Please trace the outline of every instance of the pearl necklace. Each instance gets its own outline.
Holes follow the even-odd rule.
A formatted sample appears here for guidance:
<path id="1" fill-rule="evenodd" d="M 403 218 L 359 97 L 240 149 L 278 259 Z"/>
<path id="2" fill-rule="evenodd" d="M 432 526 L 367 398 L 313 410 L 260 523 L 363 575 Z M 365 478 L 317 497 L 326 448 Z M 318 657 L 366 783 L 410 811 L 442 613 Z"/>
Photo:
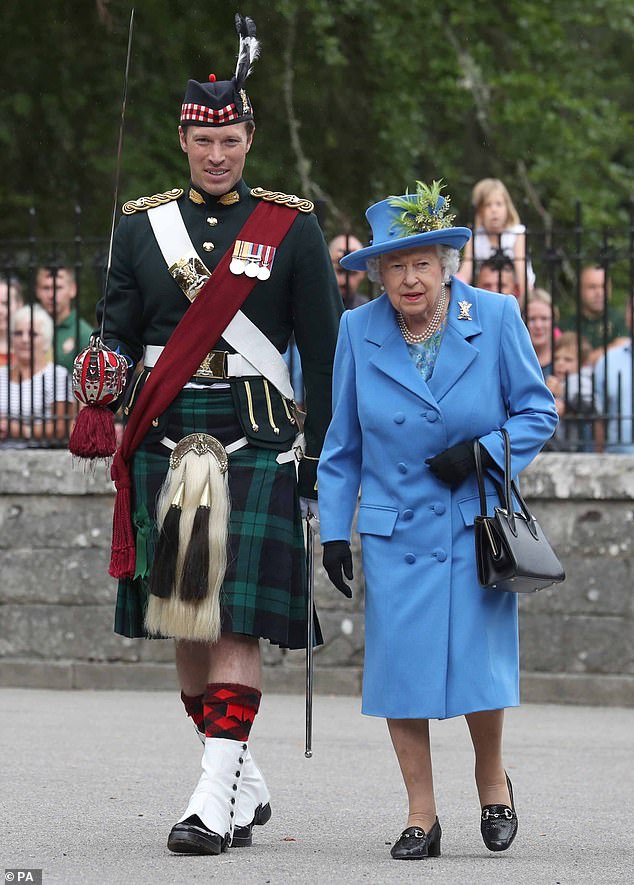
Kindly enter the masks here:
<path id="1" fill-rule="evenodd" d="M 407 344 L 419 344 L 429 339 L 441 326 L 447 301 L 446 296 L 446 288 L 444 283 L 442 283 L 440 296 L 435 311 L 424 332 L 419 334 L 415 334 L 410 331 L 402 314 L 397 311 L 397 320 L 402 336 Z"/>

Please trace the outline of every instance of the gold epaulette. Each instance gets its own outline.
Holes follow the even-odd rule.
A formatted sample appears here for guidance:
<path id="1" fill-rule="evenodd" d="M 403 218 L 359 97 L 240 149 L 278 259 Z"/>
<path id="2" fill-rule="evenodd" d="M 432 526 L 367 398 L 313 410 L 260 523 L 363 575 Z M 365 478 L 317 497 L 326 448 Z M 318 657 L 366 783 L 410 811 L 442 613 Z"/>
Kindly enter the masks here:
<path id="1" fill-rule="evenodd" d="M 301 212 L 308 213 L 312 212 L 314 208 L 314 203 L 307 199 L 303 199 L 291 194 L 267 190 L 260 187 L 252 188 L 250 192 L 253 197 L 259 198 L 269 202 L 273 202 L 277 204 L 284 205 L 297 210 Z"/>
<path id="2" fill-rule="evenodd" d="M 152 196 L 141 197 L 135 200 L 128 201 L 123 205 L 122 209 L 123 215 L 131 215 L 141 211 L 146 211 L 177 199 L 184 194 L 183 188 L 175 188 L 166 192 L 152 195 Z"/>

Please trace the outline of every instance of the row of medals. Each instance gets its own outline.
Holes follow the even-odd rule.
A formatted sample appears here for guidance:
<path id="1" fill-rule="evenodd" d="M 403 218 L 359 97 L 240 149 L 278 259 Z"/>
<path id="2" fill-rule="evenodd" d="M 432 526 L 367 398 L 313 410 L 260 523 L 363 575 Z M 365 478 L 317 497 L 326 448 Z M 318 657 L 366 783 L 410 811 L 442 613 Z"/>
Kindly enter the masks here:
<path id="1" fill-rule="evenodd" d="M 269 268 L 265 265 L 260 263 L 258 259 L 246 260 L 237 258 L 233 258 L 230 263 L 229 269 L 233 274 L 238 275 L 244 273 L 247 277 L 256 278 L 262 281 L 269 279 L 271 272 Z"/>

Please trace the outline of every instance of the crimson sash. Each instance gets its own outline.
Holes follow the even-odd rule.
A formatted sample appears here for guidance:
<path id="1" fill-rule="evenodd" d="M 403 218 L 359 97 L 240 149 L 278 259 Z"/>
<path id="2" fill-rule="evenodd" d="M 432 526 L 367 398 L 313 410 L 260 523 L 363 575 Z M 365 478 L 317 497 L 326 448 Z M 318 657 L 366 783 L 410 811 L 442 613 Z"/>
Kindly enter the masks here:
<path id="1" fill-rule="evenodd" d="M 204 358 L 213 348 L 256 284 L 257 278 L 233 274 L 228 270 L 233 251 L 229 248 L 174 330 L 142 390 L 124 432 L 121 444 L 114 457 L 111 473 L 116 488 L 111 557 L 109 572 L 115 578 L 133 577 L 135 569 L 135 547 L 131 516 L 131 494 L 130 460 L 135 451 L 142 442 L 153 420 L 164 412 L 195 373 Z M 250 215 L 236 238 L 257 243 L 266 230 L 266 243 L 278 248 L 298 214 L 293 208 L 261 201 Z"/>

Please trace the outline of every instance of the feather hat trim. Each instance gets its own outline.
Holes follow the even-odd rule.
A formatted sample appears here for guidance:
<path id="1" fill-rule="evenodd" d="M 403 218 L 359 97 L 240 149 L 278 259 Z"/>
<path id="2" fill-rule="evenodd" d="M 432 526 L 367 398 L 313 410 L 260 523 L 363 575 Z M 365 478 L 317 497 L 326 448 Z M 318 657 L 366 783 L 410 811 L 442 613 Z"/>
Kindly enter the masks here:
<path id="1" fill-rule="evenodd" d="M 372 229 L 372 240 L 369 246 L 342 257 L 340 263 L 347 270 L 365 270 L 367 259 L 383 254 L 440 243 L 460 250 L 472 236 L 469 228 L 452 226 L 456 214 L 449 214 L 450 198 L 441 196 L 442 179 L 428 186 L 421 182 L 417 182 L 416 192 L 388 198 L 373 205 L 367 210 L 366 215 Z"/>

